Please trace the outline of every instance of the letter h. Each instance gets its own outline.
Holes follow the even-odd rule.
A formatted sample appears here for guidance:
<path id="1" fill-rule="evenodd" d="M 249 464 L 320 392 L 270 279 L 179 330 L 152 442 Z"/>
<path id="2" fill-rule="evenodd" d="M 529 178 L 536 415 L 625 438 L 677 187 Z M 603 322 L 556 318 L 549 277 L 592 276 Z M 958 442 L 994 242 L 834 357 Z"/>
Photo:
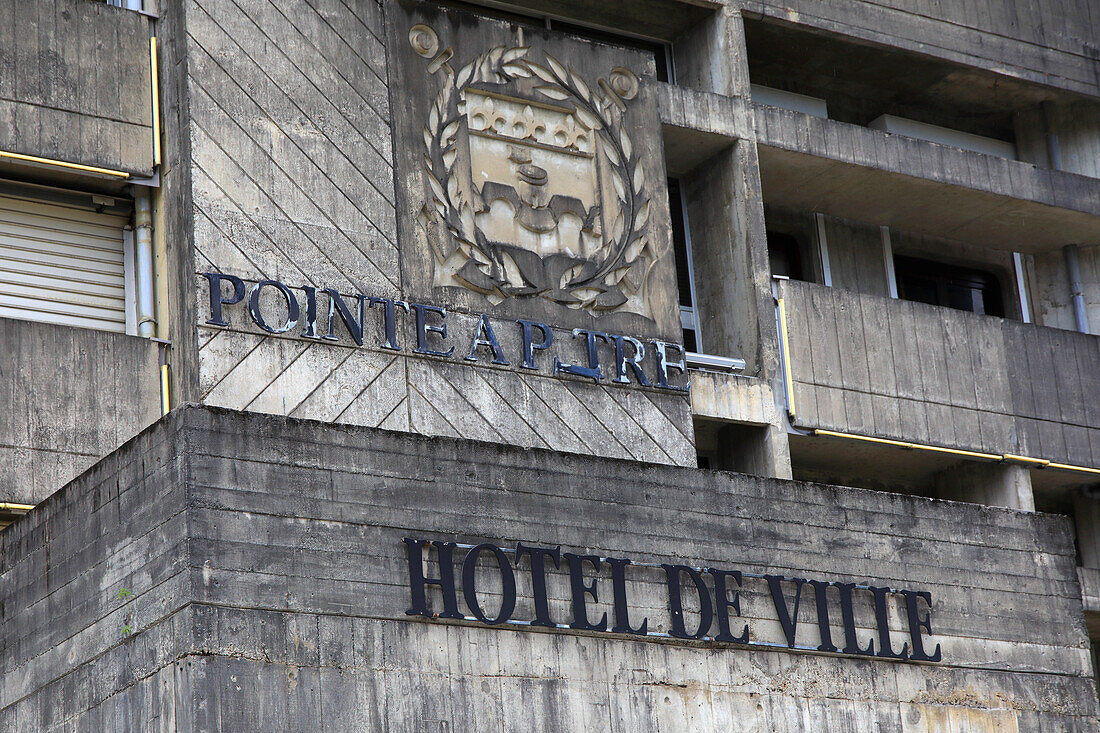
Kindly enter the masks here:
<path id="1" fill-rule="evenodd" d="M 430 618 L 437 617 L 459 619 L 463 618 L 457 607 L 457 599 L 455 591 L 453 553 L 455 543 L 435 541 L 418 540 L 403 538 L 408 550 L 409 580 L 411 599 L 411 607 L 406 611 L 406 615 L 418 615 Z M 423 556 L 423 548 L 429 544 L 436 547 L 440 578 L 428 578 L 424 577 Z M 429 611 L 427 601 L 426 588 L 429 584 L 439 586 L 442 591 L 444 613 L 434 614 Z"/>

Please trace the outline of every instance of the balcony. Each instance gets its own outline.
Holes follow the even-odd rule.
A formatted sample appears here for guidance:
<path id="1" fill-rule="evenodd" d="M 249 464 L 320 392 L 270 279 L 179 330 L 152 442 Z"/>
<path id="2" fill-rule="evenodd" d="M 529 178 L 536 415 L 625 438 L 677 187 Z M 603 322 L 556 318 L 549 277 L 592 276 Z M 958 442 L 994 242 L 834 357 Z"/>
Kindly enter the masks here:
<path id="1" fill-rule="evenodd" d="M 778 292 L 785 304 L 796 427 L 814 428 L 995 455 L 1010 454 L 1087 467 L 1100 467 L 1100 345 L 1100 337 L 795 281 L 782 281 Z"/>
<path id="2" fill-rule="evenodd" d="M 1100 241 L 1100 179 L 1040 168 L 1034 165 L 969 151 L 780 108 L 757 104 L 754 108 L 763 192 L 766 203 L 879 224 L 1001 250 L 1036 253 L 1058 248 L 1069 242 Z"/>
<path id="3" fill-rule="evenodd" d="M 0 121 L 0 151 L 123 172 L 143 178 L 152 175 L 154 163 L 149 18 L 139 13 L 88 0 L 52 0 L 30 3 L 13 0 L 0 0 Z M 0 176 L 27 172 L 26 162 L 0 156 Z"/>

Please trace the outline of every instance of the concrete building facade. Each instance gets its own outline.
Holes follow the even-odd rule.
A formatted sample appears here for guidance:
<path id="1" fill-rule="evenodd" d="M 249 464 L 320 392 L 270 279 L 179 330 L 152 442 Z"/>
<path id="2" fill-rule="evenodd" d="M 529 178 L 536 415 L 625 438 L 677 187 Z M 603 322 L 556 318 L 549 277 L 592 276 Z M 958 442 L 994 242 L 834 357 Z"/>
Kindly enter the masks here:
<path id="1" fill-rule="evenodd" d="M 0 533 L 0 720 L 10 729 L 716 729 L 1093 730 L 1100 722 L 1095 683 L 1100 604 L 1100 14 L 1086 2 L 627 0 L 617 3 L 418 0 L 125 0 L 0 0 L 0 344 L 0 512 L 14 523 Z"/>

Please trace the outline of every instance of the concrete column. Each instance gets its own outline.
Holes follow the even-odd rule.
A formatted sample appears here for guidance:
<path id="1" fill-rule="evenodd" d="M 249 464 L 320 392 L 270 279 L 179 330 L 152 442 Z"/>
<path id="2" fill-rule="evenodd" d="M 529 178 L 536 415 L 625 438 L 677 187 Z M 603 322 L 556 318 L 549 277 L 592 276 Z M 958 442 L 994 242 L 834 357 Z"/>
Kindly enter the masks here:
<path id="1" fill-rule="evenodd" d="M 1074 515 L 1077 538 L 1077 544 L 1083 567 L 1100 570 L 1100 495 L 1082 492 L 1075 492 L 1073 497 Z"/>
<path id="2" fill-rule="evenodd" d="M 967 463 L 938 473 L 935 478 L 935 493 L 937 498 L 1010 508 L 1033 513 L 1035 508 L 1030 472 L 1026 467 L 996 463 Z"/>

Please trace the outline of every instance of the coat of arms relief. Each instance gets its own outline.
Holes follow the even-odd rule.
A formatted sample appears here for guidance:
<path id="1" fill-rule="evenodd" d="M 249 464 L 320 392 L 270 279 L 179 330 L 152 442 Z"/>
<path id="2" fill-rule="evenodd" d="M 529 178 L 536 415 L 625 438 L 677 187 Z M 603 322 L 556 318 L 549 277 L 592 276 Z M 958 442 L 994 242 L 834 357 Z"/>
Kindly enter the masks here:
<path id="1" fill-rule="evenodd" d="M 433 286 L 463 287 L 480 293 L 496 304 L 510 297 L 540 297 L 568 307 L 591 312 L 630 311 L 652 319 L 643 290 L 657 257 L 647 232 L 651 206 L 644 169 L 623 120 L 640 87 L 637 76 L 621 66 L 591 84 L 570 67 L 546 53 L 536 63 L 528 46 L 495 46 L 455 70 L 452 48 L 442 48 L 436 33 L 424 24 L 412 26 L 408 36 L 415 53 L 428 60 L 427 71 L 437 78 L 438 90 L 423 131 L 424 171 L 431 193 L 417 220 L 427 230 L 436 229 L 436 236 L 427 237 L 433 249 Z"/>

